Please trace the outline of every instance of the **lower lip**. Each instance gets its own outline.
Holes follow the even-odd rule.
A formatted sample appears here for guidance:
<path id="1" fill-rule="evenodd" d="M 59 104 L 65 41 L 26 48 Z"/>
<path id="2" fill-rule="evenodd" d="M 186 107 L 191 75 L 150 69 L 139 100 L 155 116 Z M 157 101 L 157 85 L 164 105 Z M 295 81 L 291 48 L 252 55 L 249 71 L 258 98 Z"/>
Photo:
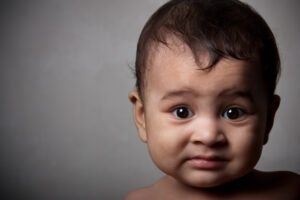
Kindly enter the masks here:
<path id="1" fill-rule="evenodd" d="M 217 169 L 223 167 L 225 165 L 226 161 L 222 160 L 209 160 L 197 158 L 193 159 L 189 159 L 188 162 L 192 167 L 202 169 Z"/>

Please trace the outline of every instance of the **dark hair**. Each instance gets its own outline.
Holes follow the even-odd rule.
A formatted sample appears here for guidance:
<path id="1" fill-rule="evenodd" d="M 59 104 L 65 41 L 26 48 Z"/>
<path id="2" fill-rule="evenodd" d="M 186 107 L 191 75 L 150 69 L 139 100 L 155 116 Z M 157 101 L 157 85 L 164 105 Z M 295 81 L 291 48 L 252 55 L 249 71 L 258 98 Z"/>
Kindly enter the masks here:
<path id="1" fill-rule="evenodd" d="M 220 59 L 230 57 L 235 59 L 258 63 L 262 68 L 263 77 L 268 91 L 268 97 L 272 97 L 274 93 L 280 71 L 280 59 L 274 35 L 265 21 L 257 12 L 248 5 L 237 0 L 171 0 L 158 9 L 150 18 L 145 25 L 142 31 L 137 45 L 136 60 L 135 64 L 136 86 L 141 98 L 143 98 L 143 91 L 145 83 L 145 74 L 147 61 L 150 49 L 154 43 L 161 43 L 167 46 L 166 38 L 171 35 L 174 35 L 188 45 L 192 52 L 196 62 L 198 62 L 199 51 L 202 49 L 209 53 L 210 63 L 205 69 L 213 67 Z"/>

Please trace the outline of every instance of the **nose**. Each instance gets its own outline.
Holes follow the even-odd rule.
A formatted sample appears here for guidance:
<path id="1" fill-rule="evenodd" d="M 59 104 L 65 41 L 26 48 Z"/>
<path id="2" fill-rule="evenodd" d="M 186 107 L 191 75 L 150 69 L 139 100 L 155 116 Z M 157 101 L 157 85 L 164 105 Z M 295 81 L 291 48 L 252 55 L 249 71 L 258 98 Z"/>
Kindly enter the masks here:
<path id="1" fill-rule="evenodd" d="M 207 117 L 205 118 L 201 118 L 197 120 L 194 121 L 192 133 L 190 137 L 190 141 L 195 144 L 201 144 L 207 146 L 211 146 L 223 144 L 226 142 L 226 137 L 219 122 L 217 121 L 219 120 L 212 117 L 209 118 Z"/>

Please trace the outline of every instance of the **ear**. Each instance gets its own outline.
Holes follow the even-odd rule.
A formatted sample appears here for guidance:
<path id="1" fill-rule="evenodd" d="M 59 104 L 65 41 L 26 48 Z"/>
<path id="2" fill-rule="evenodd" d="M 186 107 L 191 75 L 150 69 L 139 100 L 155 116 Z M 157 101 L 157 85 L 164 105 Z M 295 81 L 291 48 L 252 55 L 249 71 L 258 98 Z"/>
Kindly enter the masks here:
<path id="1" fill-rule="evenodd" d="M 268 108 L 266 130 L 265 134 L 264 143 L 265 145 L 268 141 L 269 135 L 271 130 L 273 126 L 274 121 L 276 112 L 278 110 L 280 103 L 280 96 L 276 95 L 273 95 L 273 96 L 270 103 L 269 104 Z"/>
<path id="2" fill-rule="evenodd" d="M 128 96 L 133 105 L 133 112 L 135 124 L 138 130 L 139 135 L 140 139 L 144 142 L 147 142 L 147 137 L 145 125 L 144 107 L 141 99 L 137 91 L 135 90 L 133 91 L 131 91 Z"/>

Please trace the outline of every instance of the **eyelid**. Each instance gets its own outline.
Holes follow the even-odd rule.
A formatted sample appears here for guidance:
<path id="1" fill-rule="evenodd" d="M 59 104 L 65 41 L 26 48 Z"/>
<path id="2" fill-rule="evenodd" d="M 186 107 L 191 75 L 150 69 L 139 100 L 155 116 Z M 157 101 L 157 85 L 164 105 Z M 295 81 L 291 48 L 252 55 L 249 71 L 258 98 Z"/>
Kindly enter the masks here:
<path id="1" fill-rule="evenodd" d="M 243 118 L 247 113 L 247 111 L 239 106 L 233 105 L 235 106 L 229 106 L 225 108 L 221 115 L 224 118 L 231 121 L 239 121 L 243 119 Z M 231 109 L 237 109 L 239 112 L 239 116 L 237 118 L 233 119 L 231 119 L 227 117 L 225 117 L 226 112 L 230 110 Z"/>
<path id="2" fill-rule="evenodd" d="M 178 119 L 183 120 L 188 119 L 194 116 L 195 114 L 189 106 L 185 105 L 179 105 L 172 107 L 172 108 L 170 112 Z M 189 113 L 188 117 L 184 118 L 182 118 L 178 116 L 177 117 L 175 112 L 180 108 L 184 108 L 188 109 Z"/>
<path id="3" fill-rule="evenodd" d="M 173 106 L 169 109 L 169 112 L 172 112 L 176 109 L 180 107 L 185 107 L 189 109 L 191 109 L 190 106 L 189 106 L 185 104 L 175 104 L 177 105 Z"/>

